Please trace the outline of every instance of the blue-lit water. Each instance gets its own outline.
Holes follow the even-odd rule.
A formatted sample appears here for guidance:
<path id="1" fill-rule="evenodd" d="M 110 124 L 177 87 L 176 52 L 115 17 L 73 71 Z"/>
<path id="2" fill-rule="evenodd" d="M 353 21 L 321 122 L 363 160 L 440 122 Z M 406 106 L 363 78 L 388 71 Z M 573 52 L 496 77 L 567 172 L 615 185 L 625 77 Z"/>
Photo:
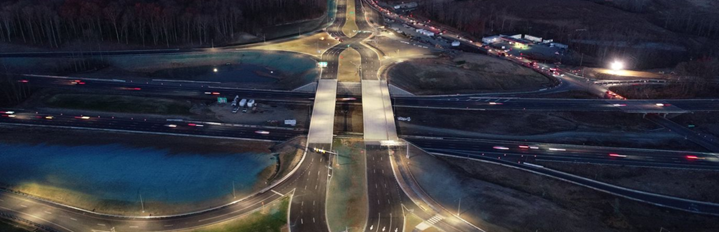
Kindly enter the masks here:
<path id="1" fill-rule="evenodd" d="M 165 69 L 156 71 L 150 74 L 154 78 L 169 79 L 192 80 L 241 83 L 270 83 L 277 82 L 278 78 L 267 77 L 258 75 L 259 72 L 271 74 L 271 70 L 257 65 L 225 65 L 211 66 L 206 66 L 188 67 Z"/>
<path id="2" fill-rule="evenodd" d="M 238 193 L 250 191 L 258 173 L 275 162 L 271 155 L 246 153 L 238 154 L 172 154 L 167 150 L 149 148 L 145 149 L 124 146 L 119 144 L 74 146 L 52 145 L 8 144 L 0 143 L 0 183 L 11 186 L 32 183 L 76 191 L 91 195 L 100 199 L 136 202 L 140 194 L 145 201 L 159 201 L 173 203 L 198 202 L 232 194 L 233 181 Z"/>

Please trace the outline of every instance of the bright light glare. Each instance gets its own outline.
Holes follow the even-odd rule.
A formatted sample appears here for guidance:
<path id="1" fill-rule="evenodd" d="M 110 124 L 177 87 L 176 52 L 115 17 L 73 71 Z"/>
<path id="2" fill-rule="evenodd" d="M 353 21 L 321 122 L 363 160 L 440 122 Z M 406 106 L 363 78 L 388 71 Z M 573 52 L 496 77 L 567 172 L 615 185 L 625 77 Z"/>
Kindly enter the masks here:
<path id="1" fill-rule="evenodd" d="M 213 72 L 217 73 L 215 72 L 218 72 L 218 70 L 219 69 L 215 68 L 214 67 Z"/>
<path id="2" fill-rule="evenodd" d="M 615 61 L 611 63 L 610 67 L 611 69 L 616 71 L 623 70 L 624 68 L 624 63 L 619 61 Z"/>

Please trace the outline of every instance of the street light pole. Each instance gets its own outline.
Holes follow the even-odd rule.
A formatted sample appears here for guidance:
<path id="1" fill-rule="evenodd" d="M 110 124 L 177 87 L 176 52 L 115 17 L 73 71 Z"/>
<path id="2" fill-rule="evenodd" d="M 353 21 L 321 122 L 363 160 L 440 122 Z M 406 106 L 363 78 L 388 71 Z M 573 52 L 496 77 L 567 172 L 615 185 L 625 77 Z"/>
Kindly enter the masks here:
<path id="1" fill-rule="evenodd" d="M 458 207 L 457 216 L 460 217 L 461 211 L 461 199 L 462 199 L 460 196 Z"/>

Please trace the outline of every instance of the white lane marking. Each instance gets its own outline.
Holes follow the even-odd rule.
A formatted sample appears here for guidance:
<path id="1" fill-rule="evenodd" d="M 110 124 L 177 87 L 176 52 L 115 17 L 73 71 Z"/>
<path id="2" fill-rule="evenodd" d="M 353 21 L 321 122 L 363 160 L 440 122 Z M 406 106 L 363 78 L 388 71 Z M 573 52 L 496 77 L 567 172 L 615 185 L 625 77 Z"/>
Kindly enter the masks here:
<path id="1" fill-rule="evenodd" d="M 96 225 L 103 226 L 107 226 L 105 224 L 99 223 Z"/>
<path id="2" fill-rule="evenodd" d="M 318 189 L 318 185 L 316 185 L 315 189 Z"/>
<path id="3" fill-rule="evenodd" d="M 276 194 L 281 196 L 284 197 L 284 195 L 272 189 L 271 191 Z"/>
<path id="4" fill-rule="evenodd" d="M 303 224 L 303 219 L 301 219 L 301 224 Z"/>
<path id="5" fill-rule="evenodd" d="M 381 201 L 377 200 L 378 205 L 381 203 L 379 202 Z"/>
<path id="6" fill-rule="evenodd" d="M 20 205 L 21 207 L 26 208 L 28 206 L 24 205 Z"/>
<path id="7" fill-rule="evenodd" d="M 301 206 L 303 206 L 304 202 L 303 200 L 301 203 Z"/>
<path id="8" fill-rule="evenodd" d="M 313 223 L 315 223 L 315 218 L 313 216 Z"/>
<path id="9" fill-rule="evenodd" d="M 2 207 L 0 207 L 2 209 L 18 213 L 19 214 L 25 215 L 34 218 L 36 218 L 43 221 L 57 226 L 71 232 L 75 232 L 74 231 L 60 225 L 44 219 L 33 215 L 22 212 L 16 211 L 8 208 Z"/>
<path id="10" fill-rule="evenodd" d="M 138 228 L 138 226 L 129 226 L 129 228 Z"/>
<path id="11" fill-rule="evenodd" d="M 70 217 L 71 220 L 77 221 L 77 219 Z"/>
<path id="12" fill-rule="evenodd" d="M 315 201 L 313 199 L 313 205 L 315 205 Z"/>
<path id="13" fill-rule="evenodd" d="M 320 172 L 319 170 L 317 173 L 318 177 L 320 173 Z"/>
<path id="14" fill-rule="evenodd" d="M 164 227 L 170 227 L 174 225 L 172 224 L 168 225 L 164 225 Z"/>

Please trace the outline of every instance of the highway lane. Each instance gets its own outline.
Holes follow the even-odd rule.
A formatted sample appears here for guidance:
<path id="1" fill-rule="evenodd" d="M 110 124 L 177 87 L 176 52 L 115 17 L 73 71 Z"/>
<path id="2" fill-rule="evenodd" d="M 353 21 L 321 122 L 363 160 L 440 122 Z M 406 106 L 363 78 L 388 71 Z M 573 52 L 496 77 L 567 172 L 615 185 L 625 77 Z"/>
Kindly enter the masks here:
<path id="1" fill-rule="evenodd" d="M 172 118 L 151 118 L 140 115 L 136 117 L 126 115 L 118 116 L 108 113 L 94 113 L 85 115 L 73 114 L 64 114 L 57 111 L 47 110 L 41 112 L 15 109 L 2 109 L 0 116 L 0 123 L 4 123 L 45 126 L 86 128 L 144 132 L 184 135 L 211 136 L 233 138 L 241 138 L 276 141 L 283 141 L 306 133 L 306 129 L 300 128 L 292 128 L 272 127 L 203 121 Z M 13 111 L 12 115 L 6 112 Z"/>
<path id="2" fill-rule="evenodd" d="M 23 76 L 21 77 L 15 77 L 19 83 L 31 87 L 58 88 L 76 90 L 94 90 L 109 91 L 117 93 L 136 95 L 169 96 L 177 96 L 211 100 L 220 97 L 226 97 L 230 100 L 236 96 L 243 98 L 253 98 L 257 100 L 272 101 L 310 103 L 315 98 L 313 93 L 282 91 L 245 89 L 224 86 L 220 83 L 204 82 L 187 82 L 166 80 L 144 81 L 120 80 L 111 80 L 79 78 L 71 78 L 51 76 Z"/>
<path id="3" fill-rule="evenodd" d="M 695 213 L 719 216 L 719 204 L 715 203 L 696 201 L 645 192 L 621 187 L 604 183 L 558 171 L 522 162 L 516 162 L 505 160 L 500 160 L 495 158 L 480 156 L 473 154 L 462 152 L 435 152 L 436 155 L 446 155 L 460 158 L 475 159 L 487 161 L 515 167 L 525 170 L 529 170 L 549 176 L 594 189 L 600 191 L 629 199 L 664 207 Z"/>
<path id="4" fill-rule="evenodd" d="M 387 231 L 398 232 L 403 231 L 404 218 L 402 208 L 401 190 L 395 180 L 390 162 L 390 152 L 396 152 L 380 145 L 371 145 L 367 144 L 365 147 L 365 153 L 367 161 L 367 175 L 368 201 L 369 207 L 366 231 L 380 232 Z"/>
<path id="5" fill-rule="evenodd" d="M 329 154 L 320 153 L 313 151 L 314 147 L 328 151 L 332 149 L 330 144 L 309 144 L 308 155 L 305 161 L 307 169 L 302 175 L 297 176 L 298 180 L 295 186 L 295 193 L 292 200 L 289 215 L 289 223 L 291 231 L 311 231 L 315 232 L 329 231 L 325 213 L 327 184 L 331 176 L 329 167 L 330 167 L 331 158 Z"/>
<path id="6" fill-rule="evenodd" d="M 514 98 L 492 97 L 458 97 L 424 98 L 412 98 L 402 97 L 393 99 L 395 107 L 421 108 L 450 109 L 459 110 L 516 110 L 539 111 L 611 111 L 633 113 L 681 113 L 695 111 L 719 111 L 719 99 L 666 99 L 644 100 L 621 100 L 599 99 L 570 99 Z"/>
<path id="7" fill-rule="evenodd" d="M 444 153 L 443 152 L 468 154 L 513 162 L 532 162 L 537 161 L 602 164 L 624 165 L 666 168 L 711 169 L 715 170 L 719 169 L 719 156 L 715 153 L 679 151 L 606 147 L 528 142 L 504 141 L 477 139 L 439 138 L 431 138 L 415 136 L 407 136 L 403 138 L 428 151 Z"/>

